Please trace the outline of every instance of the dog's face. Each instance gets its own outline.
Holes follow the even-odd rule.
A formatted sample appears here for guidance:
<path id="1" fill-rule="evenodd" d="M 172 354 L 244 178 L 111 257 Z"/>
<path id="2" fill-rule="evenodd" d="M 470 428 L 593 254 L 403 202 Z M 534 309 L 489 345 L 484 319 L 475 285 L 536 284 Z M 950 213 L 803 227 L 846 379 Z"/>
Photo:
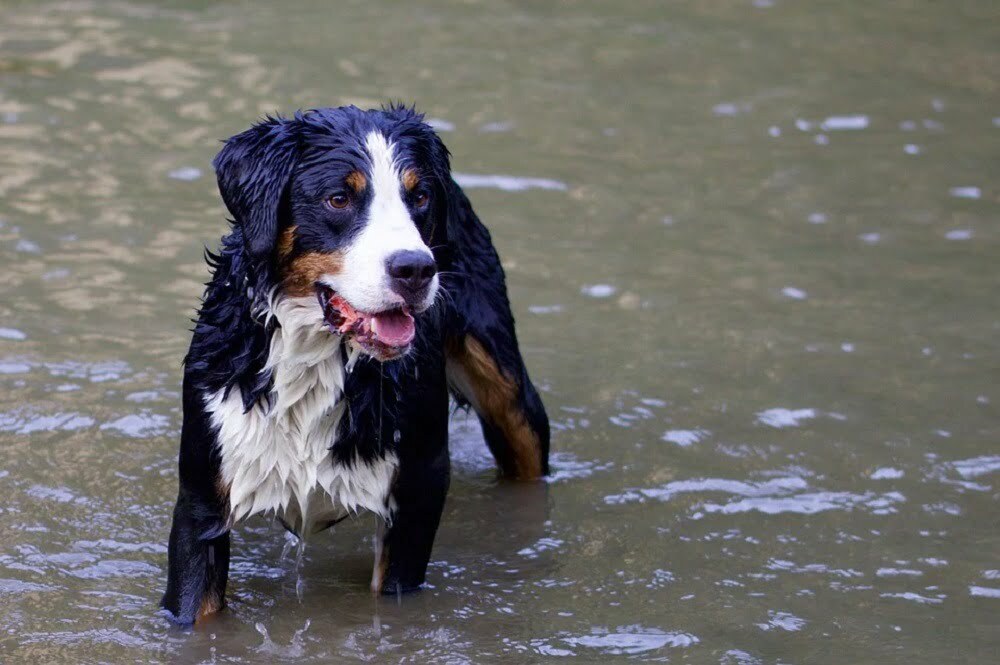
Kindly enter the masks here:
<path id="1" fill-rule="evenodd" d="M 288 120 L 271 120 L 231 139 L 215 162 L 224 198 L 242 228 L 250 252 L 273 268 L 281 296 L 313 299 L 333 334 L 343 335 L 370 355 L 383 361 L 404 355 L 415 337 L 416 316 L 433 306 L 438 290 L 437 262 L 432 247 L 444 244 L 446 200 L 450 178 L 447 152 L 431 128 L 417 114 L 403 107 L 371 112 L 349 107 L 313 111 Z M 276 207 L 274 219 L 255 220 L 253 206 Z M 255 195 L 246 189 L 255 187 L 261 190 Z"/>

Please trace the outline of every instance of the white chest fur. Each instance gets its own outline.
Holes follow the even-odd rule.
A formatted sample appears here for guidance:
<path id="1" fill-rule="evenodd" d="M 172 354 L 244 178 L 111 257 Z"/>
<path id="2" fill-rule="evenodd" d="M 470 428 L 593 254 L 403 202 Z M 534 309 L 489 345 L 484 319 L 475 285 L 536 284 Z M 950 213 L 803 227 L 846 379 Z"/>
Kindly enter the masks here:
<path id="1" fill-rule="evenodd" d="M 225 399 L 222 391 L 205 394 L 206 406 L 217 432 L 222 478 L 229 488 L 231 524 L 255 514 L 272 512 L 301 534 L 309 531 L 312 525 L 323 526 L 349 512 L 367 509 L 387 517 L 391 509 L 389 491 L 398 461 L 393 454 L 371 463 L 356 458 L 351 466 L 336 463 L 330 453 L 345 406 L 342 399 L 346 368 L 341 350 L 342 338 L 329 332 L 314 298 L 285 298 L 276 303 L 271 311 L 281 325 L 273 334 L 266 368 L 274 370 L 270 408 L 257 404 L 245 414 L 239 390 L 233 390 Z M 356 350 L 347 362 L 356 360 Z"/>

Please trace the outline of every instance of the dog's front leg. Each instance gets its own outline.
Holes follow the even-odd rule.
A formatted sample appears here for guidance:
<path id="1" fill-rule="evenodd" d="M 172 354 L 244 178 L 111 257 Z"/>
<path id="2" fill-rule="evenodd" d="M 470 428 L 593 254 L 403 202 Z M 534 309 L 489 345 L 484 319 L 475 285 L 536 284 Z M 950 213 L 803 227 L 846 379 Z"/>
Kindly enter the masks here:
<path id="1" fill-rule="evenodd" d="M 199 619 L 224 607 L 230 555 L 230 538 L 227 520 L 228 494 L 220 489 L 218 456 L 215 452 L 215 439 L 202 401 L 189 378 L 185 375 L 184 394 L 184 413 L 179 460 L 179 493 L 173 516 L 168 549 L 168 583 L 160 604 L 172 614 L 172 619 L 181 625 L 191 625 Z"/>
<path id="2" fill-rule="evenodd" d="M 205 616 L 215 613 L 225 606 L 225 592 L 228 576 L 230 549 L 230 532 L 221 528 L 221 516 L 214 508 L 185 493 L 182 489 L 175 508 L 169 542 L 168 584 L 161 603 L 172 615 L 173 620 L 182 625 L 189 626 Z"/>
<path id="3" fill-rule="evenodd" d="M 431 459 L 426 460 L 403 455 L 393 492 L 397 507 L 389 522 L 381 522 L 376 539 L 376 559 L 372 582 L 373 593 L 398 594 L 417 590 L 424 582 L 427 567 L 450 481 L 450 465 L 446 444 Z"/>

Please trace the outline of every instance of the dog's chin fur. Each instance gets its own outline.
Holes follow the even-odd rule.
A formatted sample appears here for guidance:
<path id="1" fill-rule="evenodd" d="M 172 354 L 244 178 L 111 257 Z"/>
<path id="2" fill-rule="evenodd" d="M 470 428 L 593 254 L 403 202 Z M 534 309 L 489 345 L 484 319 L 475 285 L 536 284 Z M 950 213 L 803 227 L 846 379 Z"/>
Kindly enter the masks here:
<path id="1" fill-rule="evenodd" d="M 273 513 L 298 533 L 308 533 L 313 526 L 321 527 L 349 513 L 367 509 L 388 519 L 393 508 L 389 491 L 398 458 L 390 451 L 378 459 L 366 461 L 357 457 L 349 463 L 339 463 L 330 454 L 345 407 L 343 400 L 345 373 L 360 357 L 357 348 L 349 343 L 344 350 L 345 339 L 329 330 L 314 297 L 280 297 L 273 303 L 270 315 L 279 323 L 272 335 L 265 370 L 272 371 L 273 381 L 269 400 L 258 401 L 246 412 L 238 391 L 221 390 L 204 393 L 205 406 L 217 431 L 222 480 L 229 490 L 229 525 L 253 515 Z"/>

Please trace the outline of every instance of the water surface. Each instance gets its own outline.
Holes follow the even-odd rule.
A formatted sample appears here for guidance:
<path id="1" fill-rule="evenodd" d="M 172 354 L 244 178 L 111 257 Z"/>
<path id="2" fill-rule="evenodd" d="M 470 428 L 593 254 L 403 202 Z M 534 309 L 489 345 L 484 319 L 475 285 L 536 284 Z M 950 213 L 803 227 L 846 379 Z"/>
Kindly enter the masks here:
<path id="1" fill-rule="evenodd" d="M 753 663 L 834 662 L 992 662 L 1000 649 L 1000 274 L 999 268 L 1000 15 L 994 2 L 795 3 L 785 0 L 653 3 L 426 3 L 410 7 L 370 1 L 336 4 L 80 2 L 8 3 L 0 10 L 0 651 L 3 662 L 319 662 L 349 660 L 480 662 L 506 657 Z M 206 270 L 200 253 L 226 230 L 209 163 L 219 143 L 263 113 L 346 103 L 372 106 L 389 99 L 417 100 L 451 147 L 455 169 L 502 252 L 525 354 L 553 421 L 554 477 L 540 485 L 498 484 L 475 424 L 457 413 L 452 427 L 454 479 L 424 592 L 398 601 L 368 595 L 374 521 L 362 517 L 311 543 L 298 562 L 279 527 L 261 519 L 236 532 L 228 611 L 190 634 L 171 629 L 157 612 L 176 477 L 180 365 Z"/>

